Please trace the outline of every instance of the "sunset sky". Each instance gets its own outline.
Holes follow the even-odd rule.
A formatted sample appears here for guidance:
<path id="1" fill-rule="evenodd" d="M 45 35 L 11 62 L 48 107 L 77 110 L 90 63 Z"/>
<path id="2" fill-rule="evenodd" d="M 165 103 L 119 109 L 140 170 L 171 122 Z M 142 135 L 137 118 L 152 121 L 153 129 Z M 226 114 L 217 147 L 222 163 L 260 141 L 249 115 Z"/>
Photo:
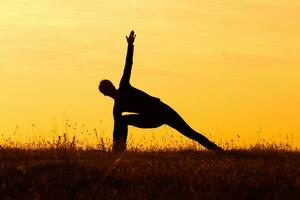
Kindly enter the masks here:
<path id="1" fill-rule="evenodd" d="M 300 148 L 300 0 L 214 0 L 210 1 L 194 0 L 187 1 L 155 0 L 129 0 L 125 1 L 97 0 L 10 0 L 0 2 L 0 137 L 7 137 L 23 139 L 32 134 L 38 137 L 48 137 L 52 129 L 63 133 L 66 119 L 92 130 L 95 128 L 107 138 L 111 138 L 113 126 L 112 109 L 113 101 L 99 93 L 97 89 L 100 79 L 110 79 L 117 85 L 123 70 L 127 45 L 125 37 L 134 28 L 136 35 L 134 61 L 131 81 L 132 85 L 160 98 L 175 109 L 194 128 L 218 142 L 234 140 L 239 145 L 252 144 L 260 138 L 272 142 L 286 141 L 286 137 L 292 138 L 295 146 Z M 180 141 L 184 136 L 164 126 L 158 129 L 144 130 L 131 127 L 128 132 L 135 141 L 144 136 L 150 140 L 152 135 L 159 137 L 172 134 Z M 13 134 L 17 126 L 18 132 Z"/>

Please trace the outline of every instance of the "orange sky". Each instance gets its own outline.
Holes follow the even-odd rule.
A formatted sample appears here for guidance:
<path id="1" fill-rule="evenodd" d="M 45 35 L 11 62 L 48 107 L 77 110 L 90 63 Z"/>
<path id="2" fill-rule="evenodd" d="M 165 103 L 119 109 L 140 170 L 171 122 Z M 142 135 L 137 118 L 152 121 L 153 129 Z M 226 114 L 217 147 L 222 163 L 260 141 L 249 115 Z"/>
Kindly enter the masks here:
<path id="1" fill-rule="evenodd" d="M 0 114 L 0 133 L 5 137 L 18 138 L 22 140 L 28 136 L 48 137 L 51 129 L 62 131 L 66 119 L 83 124 L 90 129 L 95 129 L 109 139 L 112 131 L 112 101 L 99 94 L 97 88 L 99 80 L 106 78 L 117 84 L 122 73 L 126 49 L 125 35 L 133 28 L 137 34 L 132 79 L 132 84 L 154 96 L 158 96 L 181 114 L 191 126 L 209 136 L 216 142 L 234 139 L 237 144 L 251 144 L 260 137 L 272 142 L 286 141 L 285 137 L 293 135 L 294 146 L 300 147 L 299 123 L 300 115 L 300 55 L 300 2 L 296 0 L 287 1 L 253 0 L 223 0 L 205 1 L 193 0 L 188 3 L 168 0 L 161 1 L 153 0 L 138 1 L 80 0 L 12 0 L 0 2 L 0 85 L 1 95 Z M 130 128 L 130 137 L 137 141 L 144 136 L 148 139 L 154 135 L 158 138 L 173 133 L 176 139 L 183 139 L 179 134 L 166 127 L 145 131 L 135 128 Z M 17 134 L 13 134 L 17 124 L 19 130 Z M 91 137 L 87 134 L 85 140 L 89 142 Z"/>

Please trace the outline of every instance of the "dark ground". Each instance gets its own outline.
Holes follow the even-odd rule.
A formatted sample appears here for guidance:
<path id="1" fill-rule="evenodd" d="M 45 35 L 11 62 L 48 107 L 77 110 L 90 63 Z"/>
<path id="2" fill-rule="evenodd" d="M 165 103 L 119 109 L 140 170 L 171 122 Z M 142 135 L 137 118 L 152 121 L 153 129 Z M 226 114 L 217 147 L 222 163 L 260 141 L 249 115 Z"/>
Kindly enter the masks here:
<path id="1" fill-rule="evenodd" d="M 247 150 L 230 151 L 224 155 L 218 155 L 211 152 L 187 150 L 182 151 L 140 152 L 129 152 L 117 155 L 109 152 L 91 150 L 59 149 L 50 149 L 30 150 L 0 147 L 0 199 L 124 199 L 300 199 L 300 153 L 275 150 Z"/>

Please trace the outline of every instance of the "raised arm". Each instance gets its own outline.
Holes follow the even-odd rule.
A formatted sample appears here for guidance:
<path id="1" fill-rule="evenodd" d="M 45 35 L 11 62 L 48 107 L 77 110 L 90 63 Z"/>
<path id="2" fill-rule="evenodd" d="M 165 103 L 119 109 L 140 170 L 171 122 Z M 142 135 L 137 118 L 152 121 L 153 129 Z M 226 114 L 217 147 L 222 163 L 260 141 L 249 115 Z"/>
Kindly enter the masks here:
<path id="1" fill-rule="evenodd" d="M 129 84 L 131 72 L 133 61 L 133 56 L 134 46 L 133 44 L 136 36 L 134 32 L 135 31 L 131 31 L 130 35 L 128 37 L 126 36 L 127 41 L 128 45 L 127 53 L 126 58 L 125 69 L 124 67 L 123 75 L 120 82 L 120 86 L 127 84 Z"/>

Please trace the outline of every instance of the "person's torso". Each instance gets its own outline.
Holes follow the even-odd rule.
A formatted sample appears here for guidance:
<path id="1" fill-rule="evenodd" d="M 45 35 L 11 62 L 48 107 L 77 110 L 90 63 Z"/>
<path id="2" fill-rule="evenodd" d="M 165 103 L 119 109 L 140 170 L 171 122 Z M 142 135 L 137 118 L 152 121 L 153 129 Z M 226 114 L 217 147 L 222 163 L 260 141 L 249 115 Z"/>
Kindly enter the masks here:
<path id="1" fill-rule="evenodd" d="M 115 108 L 119 109 L 122 112 L 131 112 L 143 114 L 147 114 L 147 113 L 151 112 L 151 110 L 155 108 L 158 103 L 160 103 L 160 99 L 152 96 L 140 90 L 135 88 L 130 85 L 126 85 L 126 86 L 121 87 L 118 89 L 119 95 L 117 99 L 115 101 Z"/>

